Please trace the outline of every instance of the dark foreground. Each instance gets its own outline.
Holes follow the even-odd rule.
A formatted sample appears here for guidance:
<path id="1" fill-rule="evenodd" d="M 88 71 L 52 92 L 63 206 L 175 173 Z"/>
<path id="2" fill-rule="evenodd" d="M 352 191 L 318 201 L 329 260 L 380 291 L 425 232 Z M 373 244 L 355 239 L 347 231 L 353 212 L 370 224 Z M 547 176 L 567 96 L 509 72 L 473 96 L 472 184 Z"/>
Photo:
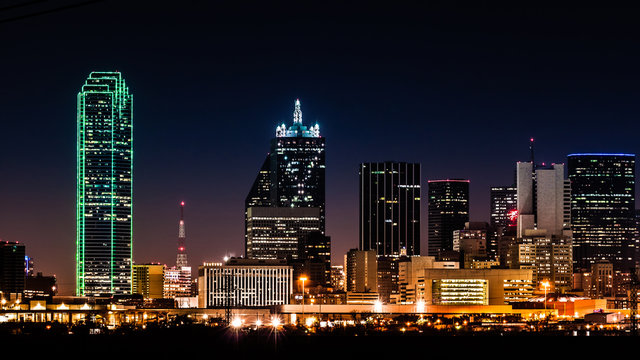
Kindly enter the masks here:
<path id="1" fill-rule="evenodd" d="M 465 333 L 437 332 L 427 333 L 413 332 L 409 333 L 337 331 L 329 333 L 314 334 L 292 329 L 253 331 L 240 331 L 229 328 L 192 325 L 178 328 L 150 329 L 143 331 L 123 331 L 106 334 L 91 334 L 79 331 L 73 334 L 53 329 L 18 334 L 0 333 L 0 343 L 4 349 L 19 350 L 30 358 L 40 355 L 74 357 L 83 354 L 82 358 L 171 358 L 184 359 L 203 356 L 209 359 L 235 358 L 284 356 L 298 359 L 321 358 L 326 359 L 347 358 L 358 360 L 363 356 L 379 359 L 409 359 L 438 357 L 455 359 L 468 357 L 522 359 L 541 359 L 559 355 L 569 355 L 573 358 L 598 359 L 600 353 L 606 353 L 610 350 L 620 351 L 626 348 L 635 348 L 640 342 L 640 338 L 621 333 L 605 332 L 574 336 L 556 332 L 520 333 L 501 332 Z"/>

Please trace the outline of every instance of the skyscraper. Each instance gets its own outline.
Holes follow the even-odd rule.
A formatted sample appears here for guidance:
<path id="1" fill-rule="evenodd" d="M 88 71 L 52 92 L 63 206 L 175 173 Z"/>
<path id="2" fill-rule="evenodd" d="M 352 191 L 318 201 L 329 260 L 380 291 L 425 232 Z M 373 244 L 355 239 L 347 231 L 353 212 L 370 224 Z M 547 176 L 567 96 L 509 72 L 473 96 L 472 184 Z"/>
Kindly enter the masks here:
<path id="1" fill-rule="evenodd" d="M 517 188 L 514 186 L 504 186 L 500 187 L 491 187 L 490 192 L 490 225 L 498 228 L 502 228 L 503 233 L 511 228 L 515 228 L 517 216 Z"/>
<path id="2" fill-rule="evenodd" d="M 635 211 L 635 154 L 610 154 L 586 153 L 568 155 L 568 171 L 571 182 L 571 220 L 574 242 L 574 268 L 579 269 L 587 269 L 600 260 L 607 260 L 611 262 L 615 271 L 629 272 L 630 267 L 637 267 Z"/>
<path id="3" fill-rule="evenodd" d="M 362 163 L 359 168 L 360 186 L 360 250 L 375 250 L 378 256 L 392 256 L 397 257 L 404 253 L 409 256 L 420 255 L 420 206 L 421 188 L 420 183 L 421 173 L 420 164 L 416 163 L 396 162 L 381 162 L 379 163 Z"/>
<path id="4" fill-rule="evenodd" d="M 310 231 L 319 231 L 325 235 L 325 138 L 320 136 L 318 125 L 306 126 L 302 124 L 302 114 L 300 101 L 296 99 L 293 115 L 293 124 L 287 127 L 284 123 L 276 127 L 276 137 L 271 140 L 271 150 L 264 161 L 248 195 L 245 201 L 245 249 L 247 258 L 257 254 L 250 248 L 259 243 L 251 238 L 252 234 L 249 230 L 249 209 L 262 207 L 289 208 L 288 216 L 294 218 L 306 217 L 306 210 L 301 210 L 299 215 L 294 214 L 298 208 L 302 209 L 315 208 L 319 211 L 319 225 Z M 291 229 L 282 228 L 282 234 L 291 233 Z M 260 246 L 268 247 L 269 243 L 265 242 Z M 277 238 L 279 234 L 271 234 Z"/>
<path id="5" fill-rule="evenodd" d="M 531 269 L 533 273 L 533 284 L 537 287 L 541 282 L 546 280 L 550 281 L 553 291 L 564 291 L 571 288 L 572 260 L 571 248 L 572 244 L 570 225 L 570 199 L 571 187 L 569 181 L 565 179 L 564 164 L 536 164 L 532 162 L 518 162 L 516 166 L 517 200 L 517 225 L 516 238 L 508 244 L 506 253 L 513 255 L 509 261 L 512 267 L 523 269 Z"/>
<path id="6" fill-rule="evenodd" d="M 428 180 L 428 252 L 429 256 L 438 256 L 440 252 L 453 250 L 453 232 L 456 230 L 461 230 L 465 228 L 465 223 L 469 221 L 469 180 L 456 179 L 452 180 Z"/>
<path id="7" fill-rule="evenodd" d="M 92 72 L 77 96 L 77 190 L 76 283 L 76 294 L 80 296 L 94 296 L 102 294 L 130 294 L 132 287 L 132 243 L 132 160 L 133 156 L 132 137 L 132 97 L 120 72 Z"/>
<path id="8" fill-rule="evenodd" d="M 320 136 L 318 124 L 308 127 L 302 124 L 302 116 L 300 100 L 296 100 L 293 116 L 293 124 L 288 128 L 283 124 L 276 128 L 276 138 L 272 139 L 270 157 L 271 164 L 270 169 L 271 185 L 270 189 L 271 195 L 271 205 L 281 207 L 316 207 L 321 209 L 322 229 L 323 234 L 325 229 L 325 138 Z"/>
<path id="9" fill-rule="evenodd" d="M 505 236 L 515 236 L 517 225 L 517 186 L 509 186 L 491 187 L 490 192 L 490 228 L 487 237 L 487 248 L 489 256 L 497 259 L 499 256 L 498 251 L 500 239 Z"/>
<path id="10" fill-rule="evenodd" d="M 571 187 L 569 181 L 564 179 L 564 164 L 538 165 L 531 162 L 518 162 L 516 167 L 517 171 L 517 236 L 521 238 L 528 229 L 547 230 L 547 235 L 559 237 L 566 235 L 564 231 L 569 230 L 571 218 L 570 209 L 570 197 Z"/>

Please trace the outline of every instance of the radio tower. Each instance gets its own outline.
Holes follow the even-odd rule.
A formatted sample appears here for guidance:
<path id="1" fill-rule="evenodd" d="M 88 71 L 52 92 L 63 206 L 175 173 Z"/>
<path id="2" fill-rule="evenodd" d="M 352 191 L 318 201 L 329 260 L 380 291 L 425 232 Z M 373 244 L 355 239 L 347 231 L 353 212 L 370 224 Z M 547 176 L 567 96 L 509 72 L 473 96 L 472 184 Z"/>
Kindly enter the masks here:
<path id="1" fill-rule="evenodd" d="M 188 267 L 187 257 L 185 245 L 186 235 L 185 236 L 184 213 L 184 206 L 185 204 L 183 200 L 181 203 L 180 212 L 181 213 L 179 225 L 178 245 L 178 249 L 176 265 L 178 269 L 185 267 Z"/>

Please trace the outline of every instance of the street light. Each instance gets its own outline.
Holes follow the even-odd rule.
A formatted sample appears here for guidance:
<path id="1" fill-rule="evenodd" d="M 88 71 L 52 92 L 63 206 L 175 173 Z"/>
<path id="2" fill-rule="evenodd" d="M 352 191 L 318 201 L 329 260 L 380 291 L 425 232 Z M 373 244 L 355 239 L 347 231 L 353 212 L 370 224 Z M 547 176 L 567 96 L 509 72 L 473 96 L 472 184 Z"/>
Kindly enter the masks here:
<path id="1" fill-rule="evenodd" d="M 232 327 L 236 329 L 240 328 L 242 325 L 242 319 L 238 317 L 237 317 L 233 319 L 231 323 Z"/>
<path id="2" fill-rule="evenodd" d="M 273 317 L 271 321 L 271 324 L 274 329 L 277 329 L 281 324 L 281 322 L 279 318 L 277 317 Z"/>
<path id="3" fill-rule="evenodd" d="M 546 302 L 547 304 L 547 292 L 549 287 L 551 286 L 548 280 L 546 280 L 541 282 L 541 286 L 543 287 L 545 291 L 544 304 L 544 312 L 546 318 L 546 313 L 547 307 Z"/>
<path id="4" fill-rule="evenodd" d="M 302 317 L 304 322 L 304 312 L 305 294 L 305 290 L 304 283 L 309 279 L 305 276 L 301 276 L 299 279 L 302 283 Z"/>

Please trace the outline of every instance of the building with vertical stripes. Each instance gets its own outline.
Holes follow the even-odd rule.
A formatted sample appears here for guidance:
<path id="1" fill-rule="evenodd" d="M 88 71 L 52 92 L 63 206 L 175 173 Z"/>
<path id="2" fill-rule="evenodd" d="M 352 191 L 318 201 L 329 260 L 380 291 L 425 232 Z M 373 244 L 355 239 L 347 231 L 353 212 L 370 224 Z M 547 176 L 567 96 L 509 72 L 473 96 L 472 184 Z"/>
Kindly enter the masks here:
<path id="1" fill-rule="evenodd" d="M 140 294 L 146 299 L 159 299 L 163 298 L 163 290 L 165 265 L 161 264 L 133 264 L 133 272 L 132 279 L 133 283 L 133 294 Z"/>
<path id="2" fill-rule="evenodd" d="M 132 294 L 132 163 L 133 155 L 132 134 L 132 96 L 120 72 L 92 72 L 77 96 L 77 149 L 76 264 L 76 296 L 95 296 L 107 294 L 118 295 Z"/>
<path id="3" fill-rule="evenodd" d="M 359 250 L 375 250 L 377 256 L 386 256 L 397 257 L 402 254 L 410 256 L 420 255 L 420 210 L 421 188 L 420 184 L 421 170 L 419 163 L 396 162 L 381 162 L 377 163 L 362 163 L 359 168 L 360 190 L 360 212 L 359 231 L 360 237 Z"/>
<path id="4" fill-rule="evenodd" d="M 272 260 L 263 260 L 232 258 L 223 263 L 206 263 L 199 267 L 198 290 L 198 306 L 202 308 L 229 307 L 259 307 L 289 304 L 293 289 L 293 268 L 287 265 L 287 261 L 282 259 Z"/>

